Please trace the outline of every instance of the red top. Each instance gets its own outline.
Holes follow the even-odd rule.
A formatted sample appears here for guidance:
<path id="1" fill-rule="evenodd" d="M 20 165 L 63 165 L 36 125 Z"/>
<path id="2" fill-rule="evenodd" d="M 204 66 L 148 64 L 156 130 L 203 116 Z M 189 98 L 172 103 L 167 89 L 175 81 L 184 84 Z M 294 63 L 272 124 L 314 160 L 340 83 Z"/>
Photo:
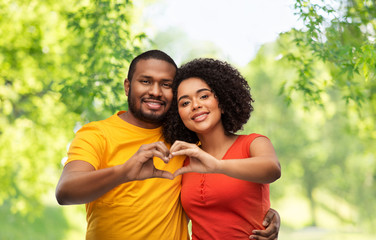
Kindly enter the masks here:
<path id="1" fill-rule="evenodd" d="M 221 174 L 187 173 L 183 175 L 182 182 L 181 198 L 184 209 L 192 222 L 192 240 L 199 239 L 205 240 L 216 239 L 248 239 L 254 229 L 264 229 L 262 223 L 265 215 L 270 207 L 269 194 L 269 184 L 261 184 L 237 179 Z M 250 149 L 251 142 L 257 137 L 266 137 L 258 134 L 251 134 L 249 135 L 240 135 L 224 155 L 223 160 L 228 159 L 236 159 L 247 158 L 251 156 Z M 185 166 L 189 163 L 189 158 L 186 158 Z"/>

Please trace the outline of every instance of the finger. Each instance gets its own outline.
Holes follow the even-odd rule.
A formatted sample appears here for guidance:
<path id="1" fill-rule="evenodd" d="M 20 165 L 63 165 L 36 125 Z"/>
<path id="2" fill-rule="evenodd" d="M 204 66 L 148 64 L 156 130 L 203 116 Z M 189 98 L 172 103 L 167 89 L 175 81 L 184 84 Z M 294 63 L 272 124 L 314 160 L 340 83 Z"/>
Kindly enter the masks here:
<path id="1" fill-rule="evenodd" d="M 176 140 L 172 146 L 171 145 L 170 152 L 177 151 L 182 149 L 191 148 L 197 145 L 193 144 L 182 141 L 177 140 L 177 142 Z"/>
<path id="2" fill-rule="evenodd" d="M 278 239 L 276 234 L 272 234 L 271 236 L 266 237 L 258 235 L 253 235 L 249 236 L 249 239 L 265 240 L 276 240 Z"/>
<path id="3" fill-rule="evenodd" d="M 163 178 L 170 179 L 170 180 L 174 179 L 174 175 L 171 173 L 170 172 L 157 169 L 155 169 L 155 170 L 152 177 L 157 178 Z"/>
<path id="4" fill-rule="evenodd" d="M 155 142 L 148 144 L 143 144 L 141 147 L 143 151 L 151 150 L 152 149 L 157 147 L 162 149 L 163 147 L 166 150 L 168 150 L 167 146 L 162 142 L 160 141 L 156 142 Z"/>
<path id="5" fill-rule="evenodd" d="M 196 157 L 195 151 L 192 149 L 181 149 L 183 150 L 173 151 L 172 150 L 171 155 L 174 156 L 184 155 L 192 157 Z"/>
<path id="6" fill-rule="evenodd" d="M 268 212 L 273 212 L 274 214 L 272 218 L 271 217 L 270 225 L 274 225 L 275 229 L 276 227 L 277 232 L 279 231 L 280 225 L 281 220 L 280 219 L 279 213 L 275 210 L 271 208 L 270 208 Z"/>
<path id="7" fill-rule="evenodd" d="M 179 175 L 183 175 L 182 174 L 190 172 L 190 171 L 187 167 L 183 167 L 175 171 L 173 175 L 174 177 L 174 178 Z"/>
<path id="8" fill-rule="evenodd" d="M 165 156 L 167 155 L 164 155 L 164 153 L 162 153 L 158 150 L 156 149 L 154 149 L 151 151 L 153 156 L 156 157 L 160 158 L 163 162 L 167 164 L 170 160 L 170 159 L 169 155 Z"/>
<path id="9" fill-rule="evenodd" d="M 143 157 L 142 162 L 146 162 L 147 161 L 155 156 L 156 156 L 160 158 L 165 162 L 169 160 L 170 154 L 168 148 L 161 142 L 157 142 L 155 143 L 142 145 L 139 149 L 137 153 L 142 157 Z"/>
<path id="10" fill-rule="evenodd" d="M 273 209 L 269 209 L 267 213 L 264 218 L 263 222 L 263 226 L 265 227 L 269 226 L 269 225 L 274 217 L 275 215 L 275 211 L 274 213 Z"/>
<path id="11" fill-rule="evenodd" d="M 271 240 L 269 239 L 275 240 L 273 239 L 278 239 L 278 237 L 280 222 L 279 215 L 277 211 L 273 209 L 269 209 L 264 219 L 263 224 L 266 228 L 265 230 L 254 230 L 253 233 L 255 235 L 261 236 L 258 239 L 266 239 Z M 262 235 L 262 237 L 266 237 L 265 238 L 261 238 Z"/>
<path id="12" fill-rule="evenodd" d="M 182 149 L 183 145 L 181 144 L 184 142 L 180 141 L 175 141 L 171 147 L 170 148 L 170 152 L 176 151 Z"/>
<path id="13" fill-rule="evenodd" d="M 277 237 L 278 231 L 276 228 L 271 226 L 271 227 L 268 228 L 264 230 L 253 230 L 252 233 L 253 235 L 251 236 L 267 237 L 264 239 L 275 239 L 273 238 Z M 258 239 L 262 239 L 264 238 L 260 238 Z"/>
<path id="14" fill-rule="evenodd" d="M 145 151 L 143 148 L 140 154 L 141 154 L 140 163 L 143 164 L 149 161 L 155 157 L 159 158 L 166 163 L 168 163 L 170 159 L 169 156 L 165 156 L 164 153 L 160 152 L 158 149 L 154 148 L 153 149 Z"/>
<path id="15" fill-rule="evenodd" d="M 155 144 L 155 148 L 162 153 L 163 153 L 164 156 L 169 157 L 170 153 L 170 151 L 167 147 L 164 142 L 158 141 L 160 142 L 156 142 Z"/>

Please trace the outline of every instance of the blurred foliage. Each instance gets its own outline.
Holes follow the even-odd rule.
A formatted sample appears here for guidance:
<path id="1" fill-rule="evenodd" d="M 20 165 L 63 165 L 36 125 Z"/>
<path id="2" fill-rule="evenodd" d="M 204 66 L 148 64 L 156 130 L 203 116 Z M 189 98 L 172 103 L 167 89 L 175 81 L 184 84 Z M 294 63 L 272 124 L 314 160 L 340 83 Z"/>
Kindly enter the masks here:
<path id="1" fill-rule="evenodd" d="M 348 102 L 353 102 L 360 106 L 368 101 L 375 103 L 376 80 L 376 5 L 375 1 L 352 0 L 330 1 L 326 1 L 296 0 L 295 6 L 296 13 L 304 23 L 305 27 L 301 30 L 294 29 L 286 34 L 290 35 L 296 46 L 283 52 L 283 57 L 288 59 L 295 67 L 298 73 L 298 80 L 286 82 L 285 91 L 286 95 L 290 95 L 292 91 L 301 91 L 304 95 L 306 100 L 313 101 L 316 103 L 321 103 L 320 93 L 330 88 L 336 89 L 341 92 L 342 97 Z M 314 69 L 315 63 L 322 61 L 330 66 L 331 81 L 324 80 L 318 82 L 316 76 Z M 376 108 L 372 107 L 373 114 Z"/>
<path id="2" fill-rule="evenodd" d="M 0 1 L 0 4 L 0 83 L 0 207 L 8 206 L 12 213 L 23 214 L 32 220 L 43 212 L 41 202 L 42 196 L 55 187 L 57 178 L 60 174 L 61 168 L 60 160 L 66 155 L 66 145 L 73 138 L 75 123 L 101 119 L 114 113 L 116 109 L 122 109 L 126 101 L 122 83 L 126 75 L 126 68 L 133 56 L 141 51 L 142 42 L 145 38 L 145 34 L 134 34 L 131 25 L 133 4 L 130 0 L 120 1 L 103 0 L 83 1 L 69 0 L 63 2 L 30 0 Z"/>
<path id="3" fill-rule="evenodd" d="M 291 109 L 283 109 L 287 112 L 294 110 L 289 114 L 283 113 L 285 119 L 294 125 L 289 128 L 283 124 L 275 134 L 281 134 L 286 128 L 291 131 L 293 138 L 288 134 L 277 137 L 277 143 L 282 145 L 280 154 L 286 163 L 284 170 L 287 178 L 299 183 L 311 205 L 312 225 L 318 224 L 315 214 L 320 207 L 336 216 L 342 221 L 371 229 L 376 223 L 371 213 L 375 211 L 376 151 L 374 147 L 376 143 L 376 7 L 375 1 L 348 0 L 344 1 L 324 1 L 296 0 L 294 6 L 297 14 L 306 26 L 302 30 L 294 29 L 281 35 L 271 57 L 278 66 L 284 66 L 285 73 L 273 76 L 282 81 L 280 92 L 287 103 L 291 105 Z M 320 189 L 329 193 L 333 199 L 337 199 L 337 204 L 326 200 L 321 200 L 316 193 Z M 341 215 L 340 207 L 344 201 L 350 209 L 356 209 L 345 216 Z M 290 153 L 286 152 L 290 147 Z"/>
<path id="4" fill-rule="evenodd" d="M 272 140 L 282 164 L 282 178 L 271 185 L 273 199 L 281 199 L 290 196 L 300 198 L 302 194 L 311 206 L 311 218 L 305 225 L 322 225 L 318 211 L 324 211 L 342 224 L 371 229 L 376 223 L 373 214 L 375 210 L 376 151 L 374 147 L 376 142 L 375 117 L 376 110 L 375 85 L 375 1 L 305 1 L 297 0 L 294 7 L 306 26 L 300 30 L 294 29 L 281 35 L 277 42 L 262 46 L 255 58 L 243 71 L 249 80 L 256 100 L 254 114 L 244 131 L 265 134 Z M 9 217 L 6 221 L 20 221 L 20 226 L 27 225 L 23 221 L 33 219 L 38 223 L 44 216 L 50 217 L 42 206 L 42 196 L 54 189 L 61 170 L 60 160 L 66 153 L 66 145 L 74 136 L 73 128 L 85 122 L 102 119 L 125 107 L 126 100 L 122 84 L 129 62 L 151 40 L 137 31 L 131 23 L 140 16 L 134 15 L 132 1 L 90 0 L 81 1 L 69 0 L 65 2 L 28 0 L 2 0 L 0 6 L 0 143 L 0 212 Z M 197 56 L 223 58 L 217 47 L 206 42 L 194 43 L 182 32 L 175 29 L 170 29 L 156 35 L 151 44 L 155 47 L 169 52 L 178 51 L 177 62 L 183 62 Z M 0 238 L 12 238 L 11 230 L 3 233 Z M 64 219 L 57 219 L 65 229 L 67 225 Z M 37 229 L 41 238 L 44 230 Z M 49 231 L 50 238 L 54 238 L 54 233 Z M 52 215 L 61 215 L 60 210 Z M 291 192 L 291 186 L 298 191 Z"/>
<path id="5" fill-rule="evenodd" d="M 8 202 L 4 206 L 0 207 L 0 220 L 2 224 L 0 226 L 0 239 L 5 240 L 12 240 L 16 239 L 33 240 L 37 239 L 40 240 L 58 240 L 65 239 L 65 232 L 70 228 L 68 220 L 65 217 L 63 213 L 63 208 L 58 208 L 50 206 L 47 206 L 38 216 L 34 216 L 34 220 L 31 222 L 20 213 L 11 213 Z"/>
<path id="6" fill-rule="evenodd" d="M 297 79 L 299 75 L 292 64 L 281 56 L 281 52 L 294 47 L 291 36 L 284 34 L 274 43 L 264 45 L 259 51 L 256 57 L 243 71 L 250 83 L 253 95 L 256 100 L 254 104 L 255 110 L 250 121 L 245 128 L 245 132 L 257 132 L 267 135 L 272 141 L 282 165 L 282 178 L 275 183 L 271 184 L 273 199 L 281 199 L 287 196 L 300 198 L 302 194 L 309 203 L 311 219 L 304 225 L 325 227 L 323 219 L 317 216 L 318 211 L 324 211 L 337 221 L 339 225 L 349 225 L 364 230 L 372 230 L 376 222 L 372 214 L 376 209 L 376 200 L 374 196 L 376 189 L 376 161 L 375 138 L 369 136 L 359 137 L 362 133 L 354 131 L 355 125 L 360 123 L 357 115 L 358 105 L 344 102 L 342 93 L 332 88 L 320 92 L 320 105 L 305 102 L 306 96 L 297 92 L 291 92 L 289 96 L 289 104 L 286 104 L 285 96 L 279 94 L 281 82 L 285 80 Z M 311 66 L 318 82 L 324 79 L 331 79 L 331 66 L 322 61 L 317 61 Z M 291 192 L 291 186 L 295 186 L 298 192 Z"/>
<path id="7" fill-rule="evenodd" d="M 57 88 L 62 94 L 62 98 L 63 102 L 70 106 L 71 110 L 76 113 L 81 114 L 84 119 L 91 120 L 106 117 L 125 107 L 126 100 L 123 87 L 123 81 L 126 76 L 127 70 L 127 62 L 131 61 L 135 55 L 141 52 L 142 41 L 146 38 L 145 34 L 133 34 L 131 26 L 132 14 L 132 5 L 130 1 L 126 1 L 96 0 L 91 3 L 85 4 L 67 13 L 68 29 L 73 33 L 75 38 L 68 54 L 74 57 L 75 63 L 69 62 L 69 67 L 75 75 L 70 74 Z"/>

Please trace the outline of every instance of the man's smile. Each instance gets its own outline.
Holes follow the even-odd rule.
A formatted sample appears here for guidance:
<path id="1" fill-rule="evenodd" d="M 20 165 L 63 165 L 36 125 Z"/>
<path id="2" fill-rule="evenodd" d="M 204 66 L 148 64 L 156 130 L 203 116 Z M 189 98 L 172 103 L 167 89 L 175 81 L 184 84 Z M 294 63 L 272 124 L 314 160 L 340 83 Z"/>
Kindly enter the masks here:
<path id="1" fill-rule="evenodd" d="M 143 99 L 142 102 L 146 104 L 149 109 L 154 110 L 158 110 L 163 106 L 167 104 L 164 101 L 152 99 Z"/>

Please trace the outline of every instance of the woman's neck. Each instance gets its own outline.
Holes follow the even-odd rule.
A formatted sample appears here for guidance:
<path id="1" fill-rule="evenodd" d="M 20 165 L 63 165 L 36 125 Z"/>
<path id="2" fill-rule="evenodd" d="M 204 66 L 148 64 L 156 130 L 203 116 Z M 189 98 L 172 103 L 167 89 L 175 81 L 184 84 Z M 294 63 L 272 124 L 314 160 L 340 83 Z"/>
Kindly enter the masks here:
<path id="1" fill-rule="evenodd" d="M 209 133 L 201 134 L 197 134 L 199 139 L 201 143 L 201 148 L 205 151 L 218 159 L 222 159 L 224 155 L 237 138 L 237 135 L 232 134 L 228 135 L 226 135 L 224 129 L 219 129 L 212 131 Z"/>

